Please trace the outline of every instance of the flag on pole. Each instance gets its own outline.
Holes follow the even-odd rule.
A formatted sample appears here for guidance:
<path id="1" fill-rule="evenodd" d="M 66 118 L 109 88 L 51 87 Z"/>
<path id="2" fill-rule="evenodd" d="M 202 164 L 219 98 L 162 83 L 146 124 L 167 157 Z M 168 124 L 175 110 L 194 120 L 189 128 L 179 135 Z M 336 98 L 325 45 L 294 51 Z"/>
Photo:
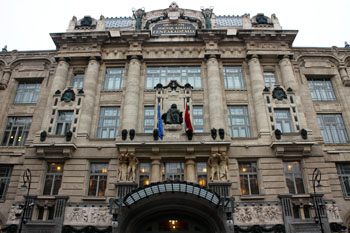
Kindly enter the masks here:
<path id="1" fill-rule="evenodd" d="M 193 132 L 192 124 L 191 123 L 190 116 L 188 110 L 188 106 L 186 103 L 185 118 L 185 130 L 186 132 L 189 131 Z"/>
<path id="2" fill-rule="evenodd" d="M 158 103 L 158 107 L 157 112 L 158 110 L 157 117 L 158 121 L 157 125 L 158 129 L 158 135 L 161 140 L 162 140 L 164 135 L 163 130 L 163 126 L 161 117 L 160 108 L 160 103 Z"/>

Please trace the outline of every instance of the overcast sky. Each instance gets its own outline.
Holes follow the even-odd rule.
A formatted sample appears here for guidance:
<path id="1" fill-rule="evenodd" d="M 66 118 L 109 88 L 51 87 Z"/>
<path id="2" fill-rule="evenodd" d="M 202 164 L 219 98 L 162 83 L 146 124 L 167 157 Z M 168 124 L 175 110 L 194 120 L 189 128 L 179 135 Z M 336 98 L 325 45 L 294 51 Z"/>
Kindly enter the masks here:
<path id="1" fill-rule="evenodd" d="M 16 49 L 20 51 L 27 50 L 54 50 L 55 46 L 50 37 L 49 33 L 66 31 L 70 20 L 74 15 L 79 19 L 86 15 L 89 15 L 97 19 L 102 15 L 109 17 L 132 16 L 131 9 L 145 7 L 146 12 L 149 11 L 168 8 L 172 0 L 78 0 L 0 0 L 0 20 L 1 24 L 0 37 L 0 47 L 8 46 L 8 52 Z M 201 6 L 208 7 L 213 6 L 215 15 L 242 15 L 248 12 L 252 17 L 258 13 L 263 13 L 268 16 L 275 13 L 278 18 L 283 29 L 293 29 L 300 30 L 294 43 L 294 47 L 344 47 L 344 41 L 350 42 L 350 0 L 294 0 L 292 1 L 282 0 L 179 0 L 176 1 L 180 8 L 199 10 Z"/>

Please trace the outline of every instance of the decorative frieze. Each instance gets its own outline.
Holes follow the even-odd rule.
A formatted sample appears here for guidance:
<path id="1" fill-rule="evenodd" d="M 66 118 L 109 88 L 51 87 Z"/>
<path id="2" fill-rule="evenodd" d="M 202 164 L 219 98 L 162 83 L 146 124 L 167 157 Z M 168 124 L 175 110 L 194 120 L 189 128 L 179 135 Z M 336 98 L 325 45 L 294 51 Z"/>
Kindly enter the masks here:
<path id="1" fill-rule="evenodd" d="M 326 208 L 328 220 L 328 222 L 342 222 L 342 218 L 341 220 L 339 209 L 337 205 L 333 203 L 331 204 L 326 204 Z"/>
<path id="2" fill-rule="evenodd" d="M 109 212 L 109 211 L 108 207 L 66 207 L 65 212 L 65 216 L 64 225 L 99 225 L 104 226 L 113 224 L 112 223 L 112 216 Z"/>
<path id="3" fill-rule="evenodd" d="M 234 223 L 237 225 L 266 225 L 283 224 L 282 214 L 282 210 L 280 206 L 238 206 L 235 208 L 234 219 Z"/>

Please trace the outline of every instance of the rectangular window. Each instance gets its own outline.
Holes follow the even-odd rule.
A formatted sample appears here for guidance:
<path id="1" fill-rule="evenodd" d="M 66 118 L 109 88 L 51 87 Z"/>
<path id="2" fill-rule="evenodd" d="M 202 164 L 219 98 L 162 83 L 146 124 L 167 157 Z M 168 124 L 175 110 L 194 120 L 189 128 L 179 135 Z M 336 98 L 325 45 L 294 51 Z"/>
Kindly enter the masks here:
<path id="1" fill-rule="evenodd" d="M 240 180 L 242 195 L 257 195 L 259 194 L 258 175 L 257 170 L 257 166 L 255 162 L 243 162 L 239 164 Z"/>
<path id="2" fill-rule="evenodd" d="M 184 85 L 188 83 L 192 85 L 194 89 L 198 89 L 202 88 L 202 84 L 201 69 L 200 67 L 178 67 L 147 67 L 146 89 L 152 90 L 157 84 L 162 83 L 160 84 L 165 85 L 172 80 L 176 80 L 180 85 Z"/>
<path id="3" fill-rule="evenodd" d="M 150 174 L 150 164 L 148 163 L 140 163 L 139 166 L 139 187 L 143 187 L 144 186 L 149 185 L 150 181 L 149 182 Z"/>
<path id="4" fill-rule="evenodd" d="M 100 138 L 114 138 L 118 135 L 118 131 L 120 115 L 120 108 L 118 107 L 101 107 L 100 112 L 98 126 L 97 133 L 97 137 Z"/>
<path id="5" fill-rule="evenodd" d="M 273 87 L 276 83 L 275 73 L 273 72 L 264 72 L 264 76 L 265 86 L 268 87 Z"/>
<path id="6" fill-rule="evenodd" d="M 207 162 L 199 162 L 195 165 L 197 165 L 197 181 L 200 186 L 207 186 Z"/>
<path id="7" fill-rule="evenodd" d="M 27 137 L 29 133 L 30 126 L 32 121 L 32 117 L 9 117 L 6 126 L 2 141 L 2 146 L 23 146 Z"/>
<path id="8" fill-rule="evenodd" d="M 154 110 L 154 106 L 145 106 L 144 109 L 144 133 L 152 133 L 154 128 L 154 115 L 155 111 Z"/>
<path id="9" fill-rule="evenodd" d="M 243 89 L 245 88 L 242 70 L 243 69 L 239 66 L 225 66 L 223 70 L 224 74 L 225 89 Z"/>
<path id="10" fill-rule="evenodd" d="M 284 162 L 284 168 L 286 179 L 287 186 L 290 194 L 304 194 L 305 192 L 303 181 L 303 178 L 299 162 L 298 161 L 295 161 L 291 162 Z"/>
<path id="11" fill-rule="evenodd" d="M 43 193 L 43 195 L 58 195 L 59 190 L 61 186 L 62 180 L 63 168 L 63 164 L 61 163 L 49 163 L 47 167 L 45 182 Z"/>
<path id="12" fill-rule="evenodd" d="M 83 88 L 84 74 L 75 74 L 73 78 L 73 80 L 72 84 L 73 88 Z"/>
<path id="13" fill-rule="evenodd" d="M 56 124 L 56 135 L 64 135 L 70 130 L 72 121 L 73 119 L 73 111 L 59 111 L 58 114 L 58 116 Z"/>
<path id="14" fill-rule="evenodd" d="M 33 104 L 37 103 L 39 92 L 40 92 L 41 82 L 20 82 L 17 89 L 15 98 L 14 103 L 15 104 Z"/>
<path id="15" fill-rule="evenodd" d="M 312 79 L 308 79 L 308 85 L 311 93 L 312 99 L 312 100 L 317 101 L 334 101 L 337 99 L 336 98 L 331 81 L 330 79 L 324 78 L 320 79 L 318 78 L 314 78 Z"/>
<path id="16" fill-rule="evenodd" d="M 89 190 L 88 193 L 89 196 L 104 196 L 107 185 L 107 181 L 108 165 L 107 163 L 91 163 L 90 172 Z"/>
<path id="17" fill-rule="evenodd" d="M 337 170 L 339 178 L 342 188 L 343 192 L 345 197 L 350 197 L 350 163 L 340 163 L 338 164 L 337 165 Z"/>
<path id="18" fill-rule="evenodd" d="M 204 132 L 204 128 L 203 111 L 203 106 L 193 106 L 193 126 L 194 132 Z"/>
<path id="19" fill-rule="evenodd" d="M 323 138 L 325 143 L 348 143 L 348 136 L 343 120 L 342 116 L 339 114 L 318 114 L 317 117 L 320 127 Z"/>
<path id="20" fill-rule="evenodd" d="M 10 181 L 12 170 L 12 166 L 2 165 L 0 165 L 0 199 L 5 199 L 9 183 L 10 183 Z"/>
<path id="21" fill-rule="evenodd" d="M 293 126 L 293 122 L 291 118 L 289 109 L 274 109 L 274 111 L 276 122 L 276 128 L 280 130 L 283 133 L 290 133 L 294 131 Z"/>
<path id="22" fill-rule="evenodd" d="M 166 162 L 168 163 L 163 163 L 162 171 L 162 175 L 163 181 L 183 181 L 184 179 L 184 163 L 180 162 Z"/>
<path id="23" fill-rule="evenodd" d="M 228 123 L 231 137 L 250 137 L 250 124 L 247 106 L 228 106 Z"/>
<path id="24" fill-rule="evenodd" d="M 124 76 L 124 68 L 107 68 L 104 83 L 104 90 L 122 90 L 123 86 Z"/>

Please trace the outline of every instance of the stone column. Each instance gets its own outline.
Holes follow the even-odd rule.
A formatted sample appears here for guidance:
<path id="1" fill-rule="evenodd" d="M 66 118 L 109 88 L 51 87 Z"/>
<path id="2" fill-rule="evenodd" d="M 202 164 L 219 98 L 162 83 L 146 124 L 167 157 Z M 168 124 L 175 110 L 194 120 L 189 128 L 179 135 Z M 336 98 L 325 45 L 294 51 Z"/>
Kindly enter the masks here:
<path id="1" fill-rule="evenodd" d="M 282 81 L 285 89 L 288 89 L 290 86 L 293 90 L 293 91 L 297 90 L 297 83 L 294 74 L 292 65 L 290 60 L 288 56 L 284 56 L 280 61 L 279 64 L 282 76 Z"/>
<path id="2" fill-rule="evenodd" d="M 68 72 L 69 64 L 63 59 L 65 58 L 60 58 L 59 62 L 57 66 L 55 74 L 51 88 L 50 94 L 52 95 L 50 96 L 54 95 L 57 90 L 59 90 L 62 92 L 66 86 L 66 84 L 68 76 Z"/>
<path id="3" fill-rule="evenodd" d="M 223 118 L 224 114 L 223 101 L 223 93 L 221 85 L 220 73 L 219 68 L 219 63 L 215 55 L 211 55 L 207 61 L 207 69 L 208 89 L 209 105 L 210 127 L 213 128 L 219 129 L 220 128 L 225 128 L 225 126 Z"/>
<path id="4" fill-rule="evenodd" d="M 151 183 L 158 182 L 161 180 L 160 177 L 160 160 L 158 159 L 152 159 L 151 166 L 152 171 L 151 174 Z"/>
<path id="5" fill-rule="evenodd" d="M 128 130 L 137 128 L 137 124 L 139 105 L 139 93 L 141 62 L 137 56 L 132 56 L 129 63 L 128 76 L 126 81 L 126 85 L 124 105 L 122 121 L 122 125 L 123 129 L 127 129 Z"/>
<path id="6" fill-rule="evenodd" d="M 188 182 L 196 182 L 195 171 L 195 161 L 193 159 L 190 159 L 186 160 L 186 178 Z"/>
<path id="7" fill-rule="evenodd" d="M 256 117 L 257 125 L 259 136 L 265 134 L 269 135 L 269 129 L 267 116 L 265 106 L 263 92 L 265 85 L 263 75 L 258 57 L 255 55 L 248 62 L 252 88 L 252 92 Z"/>
<path id="8" fill-rule="evenodd" d="M 96 59 L 95 57 L 91 57 L 84 78 L 84 85 L 83 83 L 84 91 L 84 97 L 83 104 L 80 117 L 79 128 L 79 134 L 83 136 L 88 136 L 88 135 L 90 131 L 93 114 L 94 106 L 94 102 L 96 93 L 97 81 L 99 72 L 100 64 Z"/>
<path id="9" fill-rule="evenodd" d="M 7 88 L 11 73 L 9 70 L 4 70 L 4 73 L 1 80 L 0 85 L 0 89 L 5 89 Z"/>

